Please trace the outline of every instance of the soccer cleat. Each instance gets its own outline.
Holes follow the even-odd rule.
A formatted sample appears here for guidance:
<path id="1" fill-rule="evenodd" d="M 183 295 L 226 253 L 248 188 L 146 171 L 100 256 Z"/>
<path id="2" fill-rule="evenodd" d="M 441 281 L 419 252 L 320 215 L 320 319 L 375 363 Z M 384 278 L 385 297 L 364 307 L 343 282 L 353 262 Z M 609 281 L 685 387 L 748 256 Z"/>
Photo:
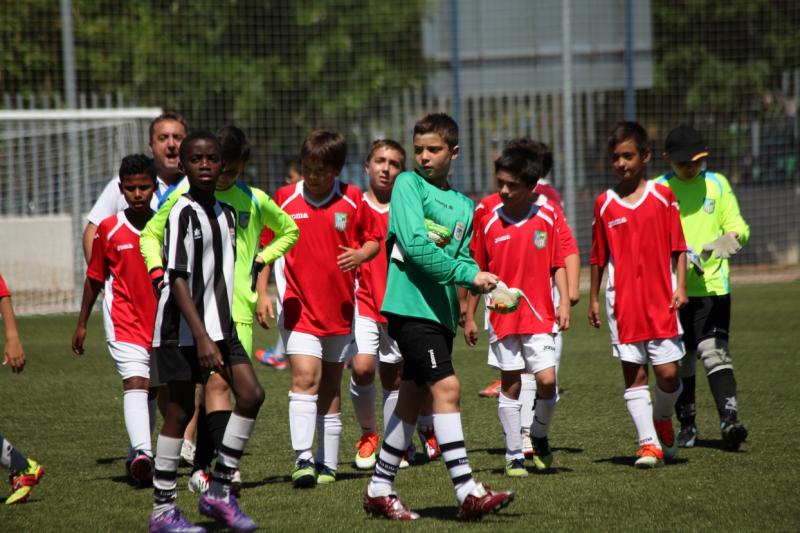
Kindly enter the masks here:
<path id="1" fill-rule="evenodd" d="M 419 437 L 429 462 L 435 460 L 441 456 L 441 451 L 433 427 L 429 427 L 427 428 L 418 430 Z"/>
<path id="2" fill-rule="evenodd" d="M 696 425 L 692 423 L 692 424 L 681 425 L 680 431 L 677 436 L 677 442 L 679 447 L 684 448 L 691 448 L 695 446 L 698 433 Z"/>
<path id="3" fill-rule="evenodd" d="M 371 470 L 376 464 L 379 441 L 379 436 L 377 432 L 368 432 L 363 434 L 355 446 L 357 450 L 354 463 L 356 468 L 362 470 Z"/>
<path id="4" fill-rule="evenodd" d="M 255 359 L 264 365 L 271 366 L 270 359 L 274 352 L 274 348 L 270 348 L 266 349 L 259 349 L 255 350 L 254 355 Z"/>
<path id="5" fill-rule="evenodd" d="M 210 486 L 211 481 L 211 477 L 208 471 L 202 469 L 198 469 L 193 472 L 188 482 L 188 490 L 192 493 L 196 493 L 203 494 L 207 492 Z"/>
<path id="6" fill-rule="evenodd" d="M 479 397 L 492 398 L 499 397 L 500 392 L 501 388 L 501 381 L 497 380 L 487 387 L 479 392 Z"/>
<path id="7" fill-rule="evenodd" d="M 526 459 L 532 460 L 534 456 L 534 451 L 530 435 L 526 433 L 523 433 L 522 438 L 522 448 L 523 454 Z"/>
<path id="8" fill-rule="evenodd" d="M 24 502 L 29 498 L 30 494 L 41 478 L 44 474 L 44 470 L 43 466 L 28 458 L 28 467 L 24 470 L 15 474 L 13 473 L 9 476 L 12 492 L 5 501 L 5 505 L 12 505 Z"/>
<path id="9" fill-rule="evenodd" d="M 201 526 L 195 525 L 184 518 L 178 508 L 173 508 L 159 515 L 151 514 L 149 528 L 149 533 L 205 533 L 206 529 Z"/>
<path id="10" fill-rule="evenodd" d="M 154 463 L 153 458 L 146 453 L 140 450 L 131 462 L 128 470 L 131 478 L 138 484 L 141 486 L 146 486 L 151 485 L 154 471 Z"/>
<path id="11" fill-rule="evenodd" d="M 232 494 L 238 497 L 240 495 L 242 484 L 242 479 L 240 470 L 238 468 L 234 470 L 232 475 L 230 488 L 231 494 Z"/>
<path id="12" fill-rule="evenodd" d="M 189 440 L 184 439 L 181 448 L 180 454 L 181 460 L 190 466 L 193 465 L 194 461 L 195 450 L 196 448 L 194 443 Z"/>
<path id="13" fill-rule="evenodd" d="M 293 484 L 295 488 L 308 488 L 316 486 L 317 479 L 315 467 L 313 461 L 307 460 L 299 460 L 296 464 L 291 476 Z"/>
<path id="14" fill-rule="evenodd" d="M 528 476 L 528 472 L 524 465 L 524 459 L 513 459 L 506 462 L 505 469 L 505 475 L 511 477 L 524 477 Z"/>
<path id="15" fill-rule="evenodd" d="M 535 468 L 539 471 L 543 471 L 549 469 L 553 462 L 553 457 L 549 442 L 547 437 L 537 438 L 533 436 L 532 441 L 534 450 L 533 457 L 533 463 Z"/>
<path id="16" fill-rule="evenodd" d="M 635 468 L 646 469 L 663 466 L 663 459 L 664 455 L 662 449 L 655 445 L 651 444 L 646 444 L 637 451 L 635 463 Z"/>
<path id="17" fill-rule="evenodd" d="M 287 368 L 289 363 L 285 355 L 277 356 L 274 355 L 269 358 L 270 364 L 275 370 L 283 370 Z"/>
<path id="18" fill-rule="evenodd" d="M 466 498 L 459 508 L 457 518 L 464 520 L 480 520 L 485 514 L 497 512 L 511 503 L 514 498 L 514 493 L 510 491 L 493 491 L 486 485 L 478 483 Z"/>
<path id="19" fill-rule="evenodd" d="M 207 493 L 201 496 L 198 507 L 200 514 L 216 520 L 223 523 L 231 530 L 238 533 L 247 533 L 256 530 L 257 526 L 255 522 L 239 508 L 236 497 L 232 494 L 226 499 L 219 499 L 210 497 Z"/>
<path id="20" fill-rule="evenodd" d="M 400 500 L 396 494 L 391 494 L 387 496 L 382 496 L 372 497 L 366 492 L 363 499 L 363 507 L 365 512 L 374 516 L 384 517 L 390 520 L 405 521 L 418 519 L 419 515 L 411 510 Z"/>
<path id="21" fill-rule="evenodd" d="M 747 430 L 743 424 L 735 418 L 729 417 L 721 421 L 721 431 L 723 443 L 726 449 L 733 451 L 739 450 L 740 445 L 747 439 L 748 434 Z"/>
<path id="22" fill-rule="evenodd" d="M 654 420 L 654 425 L 662 448 L 664 459 L 671 459 L 677 455 L 678 449 L 678 443 L 675 437 L 671 418 L 664 420 Z"/>
<path id="23" fill-rule="evenodd" d="M 337 478 L 336 475 L 336 471 L 330 468 L 323 464 L 324 465 L 318 465 L 316 469 L 316 484 L 331 484 L 335 482 Z"/>

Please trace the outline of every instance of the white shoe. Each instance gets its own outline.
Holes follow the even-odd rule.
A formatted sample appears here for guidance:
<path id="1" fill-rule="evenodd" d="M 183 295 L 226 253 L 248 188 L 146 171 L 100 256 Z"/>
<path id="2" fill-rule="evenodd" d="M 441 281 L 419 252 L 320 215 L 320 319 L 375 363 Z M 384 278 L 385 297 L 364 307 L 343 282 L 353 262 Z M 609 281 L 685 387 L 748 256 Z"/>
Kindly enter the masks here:
<path id="1" fill-rule="evenodd" d="M 210 486 L 210 477 L 209 473 L 203 470 L 197 470 L 191 474 L 188 484 L 188 490 L 193 493 L 205 494 L 208 490 Z"/>
<path id="2" fill-rule="evenodd" d="M 533 459 L 534 451 L 530 435 L 526 433 L 522 433 L 522 449 L 525 459 Z"/>
<path id="3" fill-rule="evenodd" d="M 189 465 L 192 465 L 194 461 L 195 449 L 195 444 L 188 440 L 184 440 L 181 447 L 180 456 L 183 461 Z"/>

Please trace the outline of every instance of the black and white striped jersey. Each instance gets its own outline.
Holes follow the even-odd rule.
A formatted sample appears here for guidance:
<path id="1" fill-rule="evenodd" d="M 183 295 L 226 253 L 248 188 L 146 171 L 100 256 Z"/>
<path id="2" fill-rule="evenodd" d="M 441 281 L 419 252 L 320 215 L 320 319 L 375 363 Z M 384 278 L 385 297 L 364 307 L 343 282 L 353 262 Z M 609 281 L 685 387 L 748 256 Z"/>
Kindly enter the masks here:
<path id="1" fill-rule="evenodd" d="M 153 340 L 153 347 L 172 345 L 193 346 L 195 342 L 191 331 L 180 311 L 171 292 L 172 281 L 179 276 L 187 280 L 191 296 L 211 339 L 217 341 L 231 338 L 234 326 L 232 312 L 236 233 L 234 209 L 230 206 L 217 201 L 208 205 L 201 205 L 187 193 L 179 198 L 170 211 L 165 229 L 162 252 L 165 266 L 164 287 L 159 300 Z"/>

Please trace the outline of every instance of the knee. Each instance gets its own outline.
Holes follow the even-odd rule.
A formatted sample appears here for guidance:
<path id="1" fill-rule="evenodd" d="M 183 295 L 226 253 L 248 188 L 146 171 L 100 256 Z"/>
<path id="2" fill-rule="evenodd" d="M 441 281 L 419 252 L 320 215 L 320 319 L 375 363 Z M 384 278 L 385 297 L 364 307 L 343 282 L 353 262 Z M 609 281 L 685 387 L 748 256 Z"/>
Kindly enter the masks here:
<path id="1" fill-rule="evenodd" d="M 353 382 L 360 386 L 370 385 L 374 380 L 374 367 L 359 360 L 359 358 L 354 358 L 351 368 L 351 375 Z"/>
<path id="2" fill-rule="evenodd" d="M 316 394 L 319 387 L 319 379 L 312 374 L 302 373 L 304 374 L 299 374 L 292 377 L 292 391 L 307 394 Z"/>
<path id="3" fill-rule="evenodd" d="M 237 407 L 242 413 L 254 418 L 258 412 L 265 399 L 265 393 L 262 387 L 257 383 L 248 388 L 237 397 Z"/>

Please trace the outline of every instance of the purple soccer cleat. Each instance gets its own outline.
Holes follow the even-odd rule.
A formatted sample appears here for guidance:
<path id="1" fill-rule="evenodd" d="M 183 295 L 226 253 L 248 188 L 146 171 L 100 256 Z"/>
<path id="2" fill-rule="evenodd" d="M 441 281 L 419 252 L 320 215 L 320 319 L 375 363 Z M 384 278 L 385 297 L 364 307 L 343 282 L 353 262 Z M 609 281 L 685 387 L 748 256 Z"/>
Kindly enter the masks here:
<path id="1" fill-rule="evenodd" d="M 204 527 L 195 525 L 184 518 L 178 508 L 174 508 L 160 515 L 151 514 L 149 529 L 149 533 L 207 533 Z"/>
<path id="2" fill-rule="evenodd" d="M 254 531 L 257 527 L 256 523 L 240 509 L 235 496 L 230 495 L 228 500 L 212 498 L 207 494 L 203 494 L 199 501 L 199 512 L 203 515 L 224 523 L 229 528 L 233 531 L 239 533 L 246 533 Z"/>

